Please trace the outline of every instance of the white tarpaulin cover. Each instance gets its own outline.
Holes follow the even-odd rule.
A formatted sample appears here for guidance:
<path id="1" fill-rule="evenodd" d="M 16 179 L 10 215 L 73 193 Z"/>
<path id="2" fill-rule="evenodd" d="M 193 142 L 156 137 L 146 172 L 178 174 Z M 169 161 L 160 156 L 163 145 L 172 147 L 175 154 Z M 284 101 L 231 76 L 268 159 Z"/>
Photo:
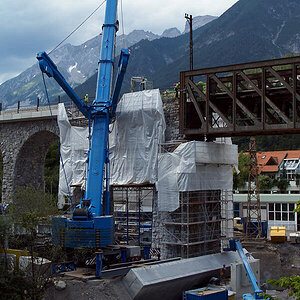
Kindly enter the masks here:
<path id="1" fill-rule="evenodd" d="M 238 164 L 238 151 L 236 145 L 221 143 L 194 142 L 182 143 L 171 153 L 159 154 L 159 144 L 164 141 L 165 122 L 159 90 L 157 89 L 125 94 L 118 105 L 116 120 L 111 126 L 111 132 L 109 138 L 111 163 L 110 168 L 111 184 L 123 184 L 156 183 L 158 194 L 158 210 L 163 211 L 173 211 L 179 207 L 179 192 L 206 190 L 232 190 L 233 179 L 232 168 Z M 69 122 L 63 105 L 59 105 L 58 114 L 58 122 L 60 130 L 61 150 L 67 176 L 68 184 L 76 184 L 84 182 L 86 167 L 86 154 L 88 150 L 88 128 L 72 127 Z M 61 166 L 60 170 L 59 197 L 60 208 L 64 203 L 64 195 L 68 194 L 65 178 Z"/>
<path id="2" fill-rule="evenodd" d="M 237 165 L 238 153 L 237 146 L 228 144 L 199 142 L 195 141 L 181 144 L 171 153 L 160 154 L 158 166 L 158 179 L 156 186 L 158 193 L 158 211 L 173 211 L 179 207 L 179 192 L 189 191 L 210 190 L 232 190 L 233 176 L 232 167 Z"/>
<path id="3" fill-rule="evenodd" d="M 165 122 L 160 94 L 158 89 L 124 94 L 118 105 L 116 113 L 116 120 L 111 126 L 111 132 L 109 136 L 110 152 L 110 163 L 111 184 L 126 184 L 133 183 L 138 184 L 146 182 L 155 183 L 157 178 L 157 170 L 158 148 L 160 143 L 164 142 Z M 69 185 L 84 183 L 86 168 L 85 160 L 88 149 L 88 128 L 76 127 L 70 125 L 63 103 L 58 106 L 58 123 L 60 131 L 61 152 L 67 176 L 67 180 Z M 68 195 L 68 191 L 62 167 L 60 165 L 59 194 L 59 208 L 64 205 L 64 195 Z"/>
<path id="4" fill-rule="evenodd" d="M 161 97 L 158 89 L 125 94 L 122 98 L 117 107 L 117 117 L 111 133 L 109 137 L 110 145 L 110 156 L 111 162 L 110 171 L 112 184 L 126 184 L 133 183 L 138 184 L 147 182 L 151 183 L 155 183 L 157 179 L 157 164 L 159 144 L 164 142 L 165 123 Z"/>
<path id="5" fill-rule="evenodd" d="M 87 153 L 89 148 L 88 135 L 88 127 L 76 127 L 71 125 L 68 119 L 66 111 L 63 103 L 58 104 L 58 111 L 57 120 L 60 132 L 60 149 L 68 184 L 69 185 L 83 184 L 85 179 Z M 58 207 L 62 208 L 65 203 L 64 195 L 68 195 L 68 189 L 61 161 L 60 162 L 59 184 L 58 197 Z"/>

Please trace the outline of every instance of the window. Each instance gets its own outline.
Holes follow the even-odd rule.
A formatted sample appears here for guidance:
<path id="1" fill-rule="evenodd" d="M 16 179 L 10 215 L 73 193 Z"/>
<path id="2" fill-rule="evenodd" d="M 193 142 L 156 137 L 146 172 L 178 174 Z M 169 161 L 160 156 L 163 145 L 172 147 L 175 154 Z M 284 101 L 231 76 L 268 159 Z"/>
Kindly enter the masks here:
<path id="1" fill-rule="evenodd" d="M 283 203 L 282 206 L 282 211 L 287 211 L 287 203 Z"/>
<path id="2" fill-rule="evenodd" d="M 293 212 L 295 205 L 294 203 L 269 203 L 268 206 L 269 210 L 268 217 L 269 215 L 269 220 L 274 221 L 274 220 L 279 221 L 291 221 L 291 222 L 295 221 L 295 216 Z"/>
<path id="3" fill-rule="evenodd" d="M 240 215 L 240 203 L 233 203 L 233 208 L 234 218 L 237 217 L 241 216 Z"/>
<path id="4" fill-rule="evenodd" d="M 287 212 L 283 212 L 282 215 L 282 220 L 284 221 L 288 221 L 288 213 Z"/>
<path id="5" fill-rule="evenodd" d="M 280 221 L 281 219 L 281 212 L 276 212 L 275 214 L 276 220 Z"/>
<path id="6" fill-rule="evenodd" d="M 295 207 L 294 203 L 289 203 L 289 211 L 293 212 L 291 211 L 293 211 Z"/>

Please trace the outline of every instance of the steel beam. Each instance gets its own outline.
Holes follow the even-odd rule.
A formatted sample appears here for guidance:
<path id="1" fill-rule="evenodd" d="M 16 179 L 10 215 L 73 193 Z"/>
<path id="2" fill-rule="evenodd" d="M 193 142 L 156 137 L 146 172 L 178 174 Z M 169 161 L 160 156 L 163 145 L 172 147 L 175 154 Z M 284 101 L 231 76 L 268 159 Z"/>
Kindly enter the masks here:
<path id="1" fill-rule="evenodd" d="M 298 106 L 300 99 L 300 85 L 297 78 L 300 74 L 300 57 L 286 58 L 210 68 L 181 72 L 180 125 L 180 133 L 189 138 L 198 139 L 203 139 L 203 137 L 255 135 L 286 134 L 300 133 L 300 110 Z M 203 90 L 199 88 L 194 78 L 205 78 L 207 84 Z"/>

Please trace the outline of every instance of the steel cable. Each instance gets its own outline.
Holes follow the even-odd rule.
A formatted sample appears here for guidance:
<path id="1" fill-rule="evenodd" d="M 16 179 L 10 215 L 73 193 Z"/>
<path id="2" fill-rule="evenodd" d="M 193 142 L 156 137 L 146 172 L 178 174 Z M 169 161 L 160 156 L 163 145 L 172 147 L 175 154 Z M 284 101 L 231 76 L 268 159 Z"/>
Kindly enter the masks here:
<path id="1" fill-rule="evenodd" d="M 107 0 L 104 0 L 89 16 L 84 19 L 85 20 L 81 22 L 70 34 L 59 43 L 56 47 L 51 50 L 48 54 L 49 55 L 55 50 L 64 42 L 73 34 L 90 18 L 106 1 Z"/>

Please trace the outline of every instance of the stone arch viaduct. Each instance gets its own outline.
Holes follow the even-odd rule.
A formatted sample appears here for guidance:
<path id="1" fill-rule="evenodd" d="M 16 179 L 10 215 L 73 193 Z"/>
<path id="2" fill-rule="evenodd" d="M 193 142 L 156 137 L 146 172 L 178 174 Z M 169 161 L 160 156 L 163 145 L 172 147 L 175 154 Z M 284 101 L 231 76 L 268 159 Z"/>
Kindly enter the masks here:
<path id="1" fill-rule="evenodd" d="M 44 185 L 44 165 L 46 155 L 50 146 L 56 139 L 54 132 L 53 124 L 49 108 L 47 107 L 39 107 L 38 110 L 33 108 L 16 111 L 3 111 L 0 115 L 0 149 L 3 161 L 2 198 L 5 201 L 12 201 L 13 192 L 16 186 L 24 186 L 28 184 L 32 184 L 43 189 Z M 167 127 L 166 132 L 166 140 L 178 139 L 179 135 L 179 106 L 178 99 L 163 100 L 163 105 L 166 123 Z M 77 126 L 87 126 L 86 120 L 81 117 L 77 109 L 71 106 L 66 109 L 69 116 L 72 116 L 70 120 L 71 124 Z M 57 134 L 59 134 L 56 120 L 57 116 L 57 105 L 52 105 L 52 112 L 57 130 Z"/>
<path id="2" fill-rule="evenodd" d="M 50 146 L 56 139 L 55 137 L 53 124 L 49 109 L 44 108 L 40 108 L 39 111 L 29 110 L 24 110 L 17 112 L 4 111 L 0 116 L 0 149 L 3 161 L 2 199 L 8 202 L 12 200 L 12 195 L 13 191 L 16 186 L 23 186 L 31 183 L 38 187 L 43 188 L 44 182 L 44 164 L 46 155 Z M 57 106 L 53 106 L 52 111 L 56 124 Z"/>

